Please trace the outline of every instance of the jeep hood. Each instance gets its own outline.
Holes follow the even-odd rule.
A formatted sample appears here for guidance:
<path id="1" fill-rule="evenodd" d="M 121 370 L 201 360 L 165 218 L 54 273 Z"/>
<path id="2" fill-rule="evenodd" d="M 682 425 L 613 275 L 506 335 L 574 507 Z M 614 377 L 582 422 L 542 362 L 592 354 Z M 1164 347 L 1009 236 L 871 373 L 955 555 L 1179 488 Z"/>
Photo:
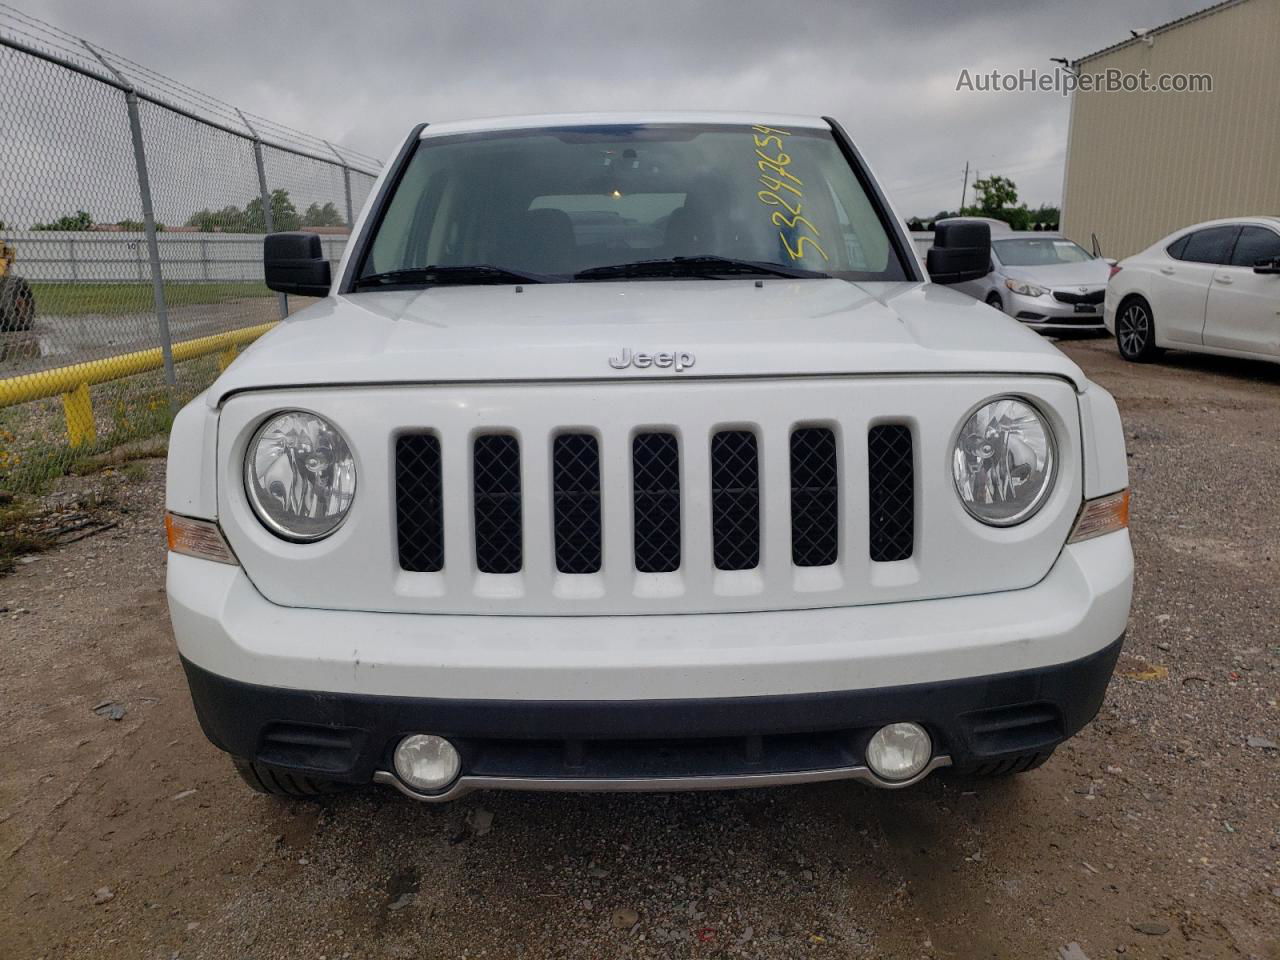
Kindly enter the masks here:
<path id="1" fill-rule="evenodd" d="M 213 407 L 233 393 L 262 388 L 399 383 L 924 374 L 1033 374 L 1063 377 L 1082 390 L 1087 382 L 1081 370 L 1054 347 L 1011 318 L 963 294 L 934 284 L 765 279 L 759 287 L 754 280 L 675 280 L 526 285 L 520 293 L 512 286 L 449 286 L 331 296 L 289 318 L 248 348 L 211 387 L 206 400 Z M 682 373 L 656 367 L 615 369 L 608 362 L 624 349 L 649 353 L 680 351 L 693 354 L 696 362 Z"/>

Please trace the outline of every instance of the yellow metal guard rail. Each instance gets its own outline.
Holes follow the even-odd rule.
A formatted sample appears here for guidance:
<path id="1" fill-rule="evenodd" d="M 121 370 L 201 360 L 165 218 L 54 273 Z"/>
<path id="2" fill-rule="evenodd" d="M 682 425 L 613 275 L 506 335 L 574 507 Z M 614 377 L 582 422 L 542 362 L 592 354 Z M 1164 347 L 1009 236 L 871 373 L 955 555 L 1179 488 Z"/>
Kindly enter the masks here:
<path id="1" fill-rule="evenodd" d="M 90 386 L 161 368 L 163 364 L 162 348 L 156 347 L 0 380 L 0 408 L 55 396 L 61 394 L 70 445 L 75 448 L 96 439 L 96 429 L 89 390 Z M 223 368 L 232 361 L 240 347 L 256 339 L 277 325 L 275 321 L 255 326 L 177 342 L 171 346 L 174 363 L 221 352 L 220 364 Z"/>

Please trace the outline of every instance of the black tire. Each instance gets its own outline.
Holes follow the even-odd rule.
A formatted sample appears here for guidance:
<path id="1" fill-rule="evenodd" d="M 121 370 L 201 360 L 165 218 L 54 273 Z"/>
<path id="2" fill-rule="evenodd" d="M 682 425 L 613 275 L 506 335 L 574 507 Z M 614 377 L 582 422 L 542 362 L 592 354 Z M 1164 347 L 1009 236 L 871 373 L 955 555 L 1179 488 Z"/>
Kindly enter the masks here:
<path id="1" fill-rule="evenodd" d="M 25 280 L 15 278 L 4 283 L 0 288 L 0 332 L 11 332 L 30 331 L 34 325 L 35 311 L 35 300 L 33 292 Z"/>
<path id="2" fill-rule="evenodd" d="M 1053 755 L 1053 749 L 1028 753 L 951 768 L 952 772 L 960 776 L 986 778 L 1003 777 L 1032 771 L 1043 765 Z"/>
<path id="3" fill-rule="evenodd" d="M 1162 351 L 1155 343 L 1155 325 L 1152 311 L 1148 302 L 1141 297 L 1133 296 L 1122 301 L 1116 312 L 1116 340 L 1119 352 L 1124 359 L 1133 362 L 1149 362 L 1158 356 Z"/>
<path id="4" fill-rule="evenodd" d="M 985 302 L 989 305 L 1002 312 L 1004 312 L 1003 302 L 1001 296 L 993 290 L 986 298 Z"/>
<path id="5" fill-rule="evenodd" d="M 233 765 L 247 785 L 256 792 L 269 795 L 306 799 L 312 799 L 350 790 L 350 785 L 297 774 L 237 757 L 232 757 Z"/>

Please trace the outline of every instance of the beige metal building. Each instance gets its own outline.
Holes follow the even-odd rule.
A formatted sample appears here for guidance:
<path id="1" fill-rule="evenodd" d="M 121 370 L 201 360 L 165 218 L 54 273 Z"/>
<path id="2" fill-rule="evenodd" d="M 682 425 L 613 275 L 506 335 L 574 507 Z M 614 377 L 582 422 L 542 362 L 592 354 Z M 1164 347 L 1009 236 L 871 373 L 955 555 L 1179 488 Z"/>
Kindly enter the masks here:
<path id="1" fill-rule="evenodd" d="M 1183 226 L 1214 218 L 1244 215 L 1280 215 L 1280 0 L 1228 0 L 1075 61 L 1072 67 L 1084 75 L 1116 70 L 1134 76 L 1145 70 L 1154 84 L 1163 75 L 1208 74 L 1212 92 L 1110 92 L 1077 90 L 1073 95 L 1064 181 L 1062 230 L 1087 247 L 1095 234 L 1106 257 L 1125 257 Z"/>

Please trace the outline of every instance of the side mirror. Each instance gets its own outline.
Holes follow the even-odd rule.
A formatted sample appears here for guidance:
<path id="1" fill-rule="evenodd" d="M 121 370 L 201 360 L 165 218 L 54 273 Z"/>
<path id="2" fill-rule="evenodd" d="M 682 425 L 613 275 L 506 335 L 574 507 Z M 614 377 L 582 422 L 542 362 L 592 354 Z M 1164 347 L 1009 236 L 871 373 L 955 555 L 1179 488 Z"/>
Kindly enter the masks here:
<path id="1" fill-rule="evenodd" d="M 1252 271 L 1258 274 L 1266 274 L 1275 275 L 1280 274 L 1280 257 L 1276 258 L 1257 260 Z"/>
<path id="2" fill-rule="evenodd" d="M 984 223 L 958 222 L 935 225 L 934 244 L 927 252 L 926 263 L 932 282 L 943 284 L 954 284 L 981 278 L 990 272 L 991 260 L 990 226 Z"/>
<path id="3" fill-rule="evenodd" d="M 328 295 L 331 283 L 330 263 L 324 258 L 320 237 L 316 234 L 301 232 L 267 234 L 264 241 L 264 269 L 266 286 L 273 291 L 304 296 L 323 297 Z"/>

